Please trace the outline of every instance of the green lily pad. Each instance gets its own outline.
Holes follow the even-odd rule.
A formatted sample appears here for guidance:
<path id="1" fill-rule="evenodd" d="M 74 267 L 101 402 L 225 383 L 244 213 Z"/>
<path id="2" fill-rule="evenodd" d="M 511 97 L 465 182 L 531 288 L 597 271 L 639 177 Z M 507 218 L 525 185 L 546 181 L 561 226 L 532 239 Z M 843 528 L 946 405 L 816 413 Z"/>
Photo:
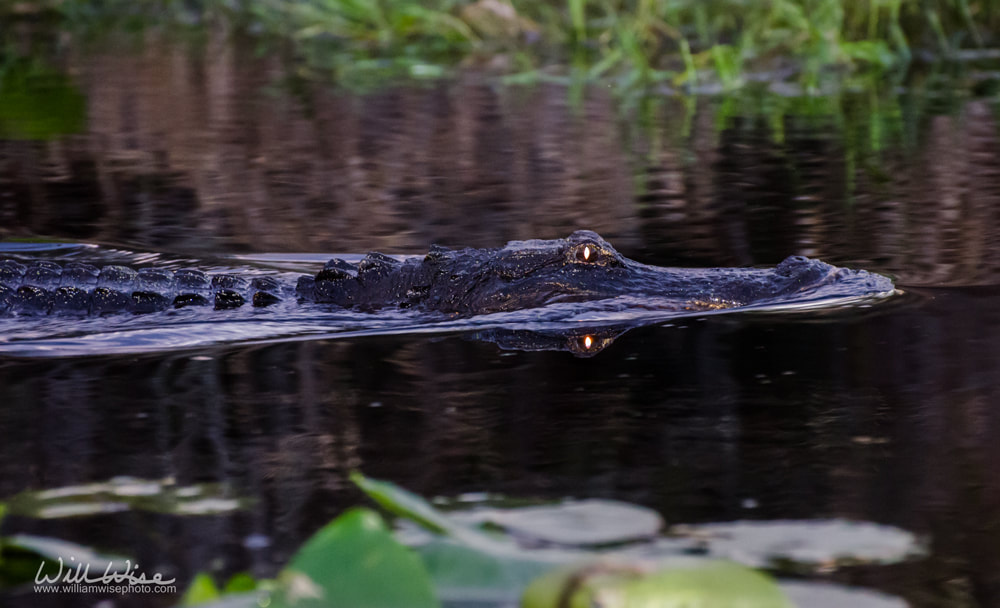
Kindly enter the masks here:
<path id="1" fill-rule="evenodd" d="M 693 560 L 686 564 L 645 566 L 640 563 L 596 562 L 558 570 L 545 575 L 530 585 L 522 596 L 521 608 L 622 608 L 644 606 L 660 608 L 789 608 L 793 606 L 773 580 L 765 574 L 732 562 Z"/>
<path id="2" fill-rule="evenodd" d="M 388 511 L 413 523 L 432 533 L 447 536 L 466 546 L 490 554 L 514 556 L 518 551 L 517 545 L 508 538 L 487 534 L 439 511 L 425 499 L 392 483 L 370 479 L 355 471 L 351 476 L 351 480 L 371 498 Z"/>
<path id="3" fill-rule="evenodd" d="M 201 515 L 225 513 L 243 508 L 247 501 L 228 496 L 227 488 L 219 484 L 208 484 L 189 486 L 176 486 L 169 480 L 150 480 L 128 477 L 117 477 L 107 481 L 35 491 L 22 492 L 8 499 L 11 514 L 44 519 L 75 517 L 135 510 L 178 515 Z"/>
<path id="4" fill-rule="evenodd" d="M 430 531 L 440 534 L 463 534 L 462 527 L 429 504 L 425 499 L 394 484 L 369 478 L 356 471 L 350 474 L 350 479 L 364 492 L 386 510 L 414 522 Z"/>
<path id="5" fill-rule="evenodd" d="M 322 608 L 433 608 L 439 606 L 426 570 L 418 557 L 409 549 L 398 543 L 379 515 L 368 509 L 356 508 L 346 512 L 311 537 L 279 575 L 279 590 L 274 597 L 276 606 Z"/>
<path id="6" fill-rule="evenodd" d="M 208 574 L 203 572 L 195 575 L 183 596 L 179 606 L 186 607 L 208 604 L 221 598 L 221 592 L 212 577 Z"/>
<path id="7" fill-rule="evenodd" d="M 12 535 L 0 539 L 0 586 L 6 586 L 27 583 L 34 580 L 36 576 L 43 575 L 49 580 L 53 580 L 70 571 L 88 573 L 92 576 L 99 577 L 105 574 L 127 573 L 131 564 L 126 558 L 116 555 L 101 553 L 89 547 L 54 538 L 29 535 Z"/>
<path id="8" fill-rule="evenodd" d="M 750 521 L 674 526 L 669 533 L 701 541 L 709 555 L 734 561 L 754 567 L 763 567 L 800 572 L 823 568 L 862 564 L 892 564 L 921 554 L 925 551 L 915 534 L 893 527 L 867 522 L 855 522 L 843 520 L 815 520 L 811 521 Z"/>
<path id="9" fill-rule="evenodd" d="M 221 589 L 210 574 L 202 572 L 195 575 L 189 584 L 178 606 L 184 608 L 196 606 L 203 608 L 257 608 L 270 604 L 271 592 L 275 587 L 275 582 L 270 579 L 258 580 L 246 573 L 240 573 L 233 575 Z"/>
<path id="10" fill-rule="evenodd" d="M 463 521 L 493 524 L 518 537 L 534 541 L 573 546 L 597 546 L 619 544 L 652 539 L 663 527 L 663 521 L 659 514 L 650 509 L 618 501 L 601 499 L 588 499 L 557 504 L 507 509 L 488 509 L 473 511 L 461 517 Z"/>
<path id="11" fill-rule="evenodd" d="M 842 521 L 768 522 L 741 522 L 673 527 L 667 537 L 655 536 L 660 519 L 640 507 L 608 501 L 579 501 L 564 522 L 558 521 L 565 504 L 505 509 L 479 509 L 443 513 L 421 497 L 393 485 L 354 474 L 355 483 L 380 504 L 403 519 L 398 523 L 396 538 L 420 554 L 440 599 L 452 606 L 512 606 L 523 588 L 522 608 L 549 608 L 651 606 L 664 608 L 772 608 L 850 605 L 859 608 L 898 608 L 898 598 L 808 582 L 779 584 L 756 567 L 787 566 L 794 558 L 814 564 L 882 563 L 918 553 L 921 547 L 912 534 L 886 526 Z M 575 532 L 569 521 L 585 529 Z M 646 518 L 638 523 L 619 520 Z M 598 514 L 617 521 L 603 522 Z M 484 523 L 500 529 L 484 530 Z M 595 532 L 585 528 L 608 526 Z"/>
<path id="12" fill-rule="evenodd" d="M 831 583 L 798 581 L 780 581 L 779 586 L 785 594 L 795 605 L 801 608 L 908 608 L 908 603 L 900 598 L 872 590 L 845 586 Z"/>
<path id="13" fill-rule="evenodd" d="M 439 538 L 414 547 L 428 571 L 439 599 L 449 605 L 471 605 L 509 606 L 516 603 L 522 590 L 535 579 L 556 566 L 548 559 L 532 559 L 529 552 L 518 556 L 498 555 L 472 548 L 448 538 Z"/>

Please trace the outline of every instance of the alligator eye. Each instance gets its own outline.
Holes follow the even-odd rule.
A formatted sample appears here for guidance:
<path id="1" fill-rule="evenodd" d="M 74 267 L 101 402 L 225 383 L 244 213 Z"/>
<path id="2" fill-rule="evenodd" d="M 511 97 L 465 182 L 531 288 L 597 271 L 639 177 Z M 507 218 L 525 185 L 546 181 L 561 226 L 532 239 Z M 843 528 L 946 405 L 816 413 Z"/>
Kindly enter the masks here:
<path id="1" fill-rule="evenodd" d="M 597 258 L 597 249 L 590 245 L 585 245 L 577 249 L 576 254 L 577 260 L 581 262 L 594 262 Z"/>
<path id="2" fill-rule="evenodd" d="M 577 352 L 584 352 L 588 351 L 595 346 L 594 336 L 590 335 L 586 335 L 575 338 Z"/>

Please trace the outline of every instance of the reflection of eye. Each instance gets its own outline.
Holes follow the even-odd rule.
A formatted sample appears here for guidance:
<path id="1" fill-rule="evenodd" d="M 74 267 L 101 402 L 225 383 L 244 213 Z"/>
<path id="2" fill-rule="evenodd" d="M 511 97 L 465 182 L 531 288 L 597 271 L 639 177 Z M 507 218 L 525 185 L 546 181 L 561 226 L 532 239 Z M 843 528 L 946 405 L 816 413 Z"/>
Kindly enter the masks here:
<path id="1" fill-rule="evenodd" d="M 576 256 L 579 261 L 584 262 L 588 262 L 596 260 L 597 252 L 595 248 L 589 245 L 585 245 L 578 249 Z"/>
<path id="2" fill-rule="evenodd" d="M 589 335 L 587 335 L 578 339 L 579 346 L 584 350 L 589 350 L 593 346 L 594 342 L 593 337 Z"/>

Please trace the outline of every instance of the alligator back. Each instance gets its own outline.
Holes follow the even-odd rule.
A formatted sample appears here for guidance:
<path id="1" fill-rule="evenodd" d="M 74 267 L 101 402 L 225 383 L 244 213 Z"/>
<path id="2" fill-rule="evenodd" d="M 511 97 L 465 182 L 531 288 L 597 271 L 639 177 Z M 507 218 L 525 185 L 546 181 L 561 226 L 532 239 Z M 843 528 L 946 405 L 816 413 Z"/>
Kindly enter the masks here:
<path id="1" fill-rule="evenodd" d="M 84 263 L 72 262 L 61 265 L 50 261 L 36 261 L 24 264 L 11 260 L 1 260 L 0 265 L 0 313 L 31 314 L 65 313 L 88 314 L 105 314 L 127 312 L 150 312 L 189 306 L 212 306 L 217 309 L 237 308 L 249 302 L 256 306 L 266 306 L 282 300 L 282 286 L 272 277 L 261 276 L 252 278 L 226 273 L 211 275 L 199 270 L 187 269 L 172 271 L 160 268 L 144 268 L 137 270 L 125 266 L 111 265 L 99 267 Z"/>

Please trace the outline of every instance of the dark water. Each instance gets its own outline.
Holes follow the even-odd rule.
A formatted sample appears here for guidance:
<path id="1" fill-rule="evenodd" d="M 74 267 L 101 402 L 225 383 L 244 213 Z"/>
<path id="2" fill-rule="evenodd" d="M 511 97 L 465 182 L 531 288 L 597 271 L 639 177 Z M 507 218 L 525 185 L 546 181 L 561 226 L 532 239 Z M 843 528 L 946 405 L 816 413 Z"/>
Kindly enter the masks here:
<path id="1" fill-rule="evenodd" d="M 576 96 L 561 85 L 502 88 L 473 73 L 448 82 L 357 93 L 297 80 L 278 60 L 215 40 L 173 45 L 149 36 L 117 47 L 40 43 L 48 70 L 65 75 L 86 101 L 79 134 L 0 138 L 0 235 L 100 243 L 106 250 L 233 262 L 233 254 L 422 253 L 434 241 L 454 246 L 496 246 L 514 238 L 559 238 L 580 227 L 596 230 L 631 258 L 662 265 L 737 266 L 774 263 L 797 253 L 892 275 L 905 293 L 871 305 L 792 313 L 713 315 L 632 329 L 591 359 L 560 352 L 514 352 L 452 331 L 174 349 L 154 340 L 141 352 L 111 355 L 100 350 L 71 357 L 0 355 L 0 496 L 127 475 L 188 483 L 224 481 L 256 501 L 252 509 L 222 516 L 180 517 L 137 512 L 64 520 L 9 519 L 3 530 L 56 536 L 117 551 L 184 582 L 198 569 L 271 575 L 314 530 L 361 497 L 345 478 L 355 468 L 430 496 L 486 491 L 521 497 L 612 497 L 654 507 L 670 522 L 839 517 L 891 524 L 930 538 L 928 558 L 896 566 L 846 568 L 829 575 L 832 580 L 884 590 L 916 606 L 1000 606 L 1000 351 L 1000 138 L 995 100 L 907 87 L 874 104 L 847 96 L 830 105 L 775 98 L 790 107 L 783 115 L 760 114 L 759 98 L 622 101 L 600 86 Z M 40 595 L 7 593 L 14 605 L 93 605 L 101 598 Z M 117 601 L 121 604 L 170 603 L 145 596 Z"/>

